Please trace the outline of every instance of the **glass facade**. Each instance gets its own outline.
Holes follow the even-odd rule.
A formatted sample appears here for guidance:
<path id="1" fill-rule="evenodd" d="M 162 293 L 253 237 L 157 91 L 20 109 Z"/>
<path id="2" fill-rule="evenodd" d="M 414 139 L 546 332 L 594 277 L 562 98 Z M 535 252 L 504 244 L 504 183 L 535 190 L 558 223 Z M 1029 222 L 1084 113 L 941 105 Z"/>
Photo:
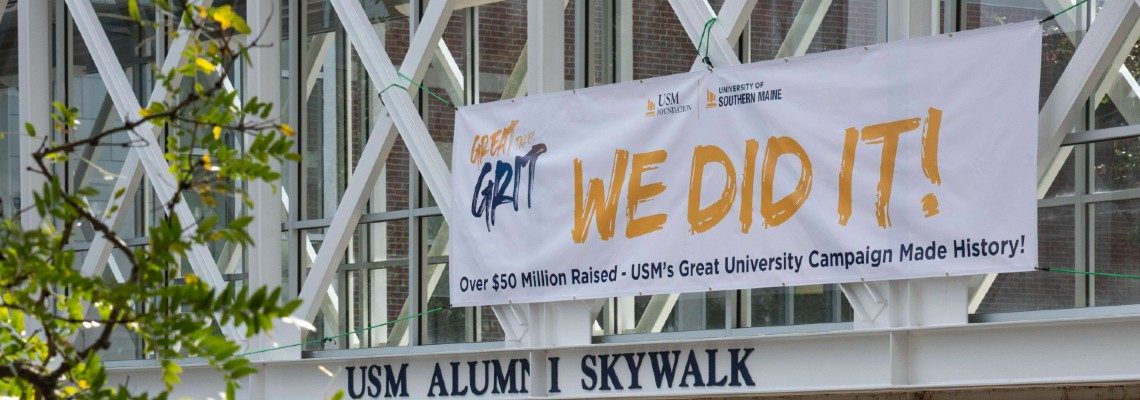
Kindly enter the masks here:
<path id="1" fill-rule="evenodd" d="M 24 206 L 24 202 L 30 205 L 30 201 L 22 201 L 20 197 L 20 151 L 18 135 L 22 130 L 19 117 L 19 101 L 17 37 L 17 12 L 13 6 L 0 11 L 0 48 L 10 49 L 0 54 L 0 204 L 0 211 L 5 215 L 11 215 Z"/>
<path id="2" fill-rule="evenodd" d="M 336 336 L 304 346 L 310 351 L 501 341 L 505 335 L 492 307 L 452 308 L 418 317 L 422 312 L 450 304 L 448 228 L 403 139 L 397 136 L 387 153 L 368 153 L 366 143 L 396 133 L 378 92 L 394 88 L 374 83 L 329 0 L 280 0 L 281 94 L 278 105 L 283 120 L 297 127 L 297 149 L 303 160 L 284 166 L 281 270 L 292 297 L 299 293 L 323 247 L 338 207 L 344 207 L 349 183 L 360 162 L 386 155 L 374 185 L 367 191 L 360 221 L 350 230 L 330 288 L 321 294 L 313 338 Z M 1140 138 L 1076 145 L 1039 205 L 1040 266 L 1122 274 L 1140 274 L 1135 259 L 1140 250 Z M 441 44 L 432 48 L 421 88 L 404 81 L 443 159 L 450 162 L 455 106 L 526 96 L 527 0 L 505 0 L 456 9 L 445 22 Z M 568 0 L 565 15 L 565 82 L 568 89 L 689 72 L 699 54 L 668 1 Z M 595 336 L 714 330 L 817 324 L 845 324 L 854 320 L 852 307 L 838 284 L 606 299 L 593 328 Z M 895 36 L 892 9 L 882 0 L 835 0 L 821 8 L 811 1 L 758 0 L 736 45 L 739 61 L 752 62 L 881 43 Z M 988 278 L 969 311 L 980 314 L 1140 303 L 1140 285 L 1135 280 L 1031 271 Z M 62 2 L 53 2 L 53 98 L 80 109 L 80 137 L 122 123 L 100 73 Z M 110 16 L 126 14 L 126 0 L 92 2 L 136 98 L 146 102 L 153 88 L 152 67 L 160 64 L 168 48 L 165 36 Z M 930 7 L 931 32 L 952 32 L 1044 18 L 1057 10 L 1049 0 L 943 0 Z M 1138 89 L 1140 46 L 1129 44 L 1124 62 L 1105 77 L 1075 131 L 1140 124 Z M 1041 104 L 1048 98 L 1101 5 L 1088 3 L 1044 25 Z M 359 0 L 373 29 L 397 68 L 404 59 L 428 2 L 413 0 Z M 88 201 L 98 210 L 105 206 L 118 173 L 127 161 L 129 148 L 104 147 L 89 150 L 67 166 L 72 186 L 93 185 L 99 193 Z M 0 139 L 0 196 L 5 214 L 21 208 L 18 136 L 9 133 Z M 0 53 L 0 131 L 19 132 L 16 51 Z M 145 245 L 146 222 L 153 219 L 152 193 L 143 183 L 123 225 L 132 244 Z M 267 262 L 241 256 L 241 250 L 221 245 L 209 249 L 227 280 L 241 283 L 250 264 Z M 219 215 L 222 221 L 247 212 L 232 200 L 207 207 L 187 198 L 196 216 Z M 0 47 L 16 49 L 15 0 L 0 19 Z M 125 332 L 114 358 L 127 359 L 144 356 Z M 166 29 L 174 28 L 143 1 L 143 11 Z M 85 252 L 93 235 L 87 230 L 71 247 Z M 123 274 L 112 262 L 105 275 L 112 280 Z M 241 89 L 241 67 L 236 68 L 234 86 Z"/>

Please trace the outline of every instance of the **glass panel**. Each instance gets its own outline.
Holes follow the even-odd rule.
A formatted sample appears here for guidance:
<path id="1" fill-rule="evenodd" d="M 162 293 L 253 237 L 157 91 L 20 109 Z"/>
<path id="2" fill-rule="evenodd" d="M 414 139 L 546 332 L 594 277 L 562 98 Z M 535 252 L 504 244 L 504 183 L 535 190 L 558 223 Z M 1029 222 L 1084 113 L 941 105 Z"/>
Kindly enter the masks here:
<path id="1" fill-rule="evenodd" d="M 751 16 L 751 61 L 759 61 L 875 44 L 884 41 L 885 13 L 880 11 L 881 2 L 877 0 L 839 0 L 831 2 L 826 8 L 809 7 L 817 3 L 812 1 L 806 9 L 802 0 L 787 2 L 758 2 Z M 749 317 L 742 321 L 744 326 L 763 326 L 850 321 L 851 310 L 837 285 L 814 285 L 794 288 L 758 288 L 745 292 Z M 794 24 L 808 24 L 819 13 L 824 13 L 816 29 L 803 36 L 788 36 Z"/>
<path id="2" fill-rule="evenodd" d="M 1082 279 L 1069 274 L 1031 271 L 1020 273 L 998 274 L 976 312 L 981 313 L 1005 312 L 1068 308 L 1074 307 L 1076 295 L 1076 279 Z M 1080 269 L 1075 262 L 1075 233 L 1074 206 L 1061 206 L 1060 207 L 1040 208 L 1038 212 L 1038 236 L 1039 266 L 1049 268 Z"/>
<path id="3" fill-rule="evenodd" d="M 448 240 L 446 224 L 440 215 L 421 219 L 421 239 L 420 250 L 424 266 L 421 279 L 421 292 L 423 297 L 424 311 L 450 305 L 448 258 Z M 468 315 L 474 308 L 452 308 L 426 315 L 423 319 L 423 344 L 453 343 L 470 341 L 473 331 L 470 327 L 472 322 Z"/>
<path id="4" fill-rule="evenodd" d="M 824 18 L 807 53 L 844 49 L 853 47 L 870 45 L 884 41 L 879 32 L 881 27 L 885 26 L 886 22 L 880 18 L 880 0 L 840 0 L 833 1 Z"/>
<path id="5" fill-rule="evenodd" d="M 0 54 L 0 215 L 11 216 L 21 207 L 20 190 L 20 180 L 21 170 L 19 160 L 19 136 L 24 132 L 19 122 L 19 109 L 17 63 L 17 22 L 16 9 L 11 7 L 11 11 L 0 10 L 0 48 L 10 49 Z"/>
<path id="6" fill-rule="evenodd" d="M 339 21 L 333 14 L 329 4 L 315 4 L 305 0 L 309 16 L 304 38 L 306 44 L 302 52 L 304 79 L 301 90 L 304 107 L 304 127 L 299 136 L 301 147 L 301 220 L 331 218 L 347 181 L 347 176 L 344 144 L 348 144 L 345 122 L 349 119 L 342 104 L 345 82 L 345 55 L 346 45 Z"/>
<path id="7" fill-rule="evenodd" d="M 525 70 L 515 68 L 521 57 L 527 57 L 523 50 L 526 42 L 526 0 L 508 0 L 480 6 L 478 10 L 478 56 L 479 102 L 489 102 L 505 98 L 512 98 L 520 96 L 519 86 L 525 77 Z"/>
<path id="8" fill-rule="evenodd" d="M 754 62 L 768 60 L 776 58 L 778 53 L 782 56 L 791 56 L 798 55 L 796 51 L 791 51 L 796 38 L 787 38 L 788 33 L 803 2 L 802 0 L 784 1 L 757 2 L 750 17 L 751 27 L 749 33 L 751 57 L 750 61 Z M 782 46 L 787 48 L 783 54 L 779 52 Z"/>
<path id="9" fill-rule="evenodd" d="M 883 41 L 882 32 L 886 22 L 880 18 L 880 0 L 834 0 L 825 8 L 810 7 L 821 2 L 808 2 L 809 7 L 803 8 L 804 0 L 758 3 L 755 8 L 751 17 L 752 27 L 751 34 L 751 61 L 759 61 L 772 59 L 873 44 Z M 813 16 L 821 12 L 825 14 L 815 30 L 806 30 L 807 35 L 788 37 L 798 18 L 800 26 L 809 26 Z"/>
<path id="10" fill-rule="evenodd" d="M 65 69 L 70 75 L 66 102 L 71 106 L 79 109 L 79 124 L 73 138 L 85 138 L 121 124 L 118 112 L 111 101 L 101 75 L 78 29 L 73 26 L 70 53 L 70 68 Z M 127 79 L 131 83 L 134 94 L 141 102 L 146 101 L 153 86 L 152 67 L 155 59 L 154 50 L 153 29 L 144 29 L 136 23 L 124 18 L 127 14 L 127 0 L 93 3 L 95 11 Z M 71 188 L 94 187 L 99 193 L 87 199 L 95 213 L 101 213 L 108 207 L 114 183 L 130 149 L 131 138 L 126 131 L 106 137 L 99 146 L 83 146 L 68 164 Z M 143 195 L 146 191 L 145 184 L 135 201 L 126 201 L 128 215 L 121 234 L 126 237 L 140 236 L 146 210 Z M 82 226 L 74 242 L 90 241 L 94 231 Z M 153 6 L 148 2 L 140 2 L 143 18 L 154 18 Z"/>
<path id="11" fill-rule="evenodd" d="M 838 285 L 816 285 L 800 286 L 793 288 L 794 298 L 794 324 L 804 324 L 842 322 L 844 314 L 841 301 L 844 297 Z M 850 309 L 849 304 L 845 307 Z"/>
<path id="12" fill-rule="evenodd" d="M 751 316 L 744 321 L 744 326 L 758 327 L 769 326 L 780 326 L 801 324 L 849 322 L 853 320 L 853 310 L 838 285 L 807 285 L 807 286 L 752 289 L 747 293 Z"/>
<path id="13" fill-rule="evenodd" d="M 291 103 L 296 89 L 293 85 L 297 81 L 292 61 L 290 57 L 294 46 L 294 35 L 290 30 L 289 18 L 291 13 L 289 0 L 280 0 L 279 26 L 281 38 L 279 47 L 280 55 L 279 61 L 281 69 L 280 90 L 280 101 L 274 105 L 274 110 L 277 111 L 280 122 L 289 124 L 291 126 L 297 126 L 297 118 L 291 110 Z M 290 199 L 297 197 L 296 173 L 299 163 L 287 161 L 281 167 L 282 176 L 279 181 L 282 193 L 281 221 L 289 221 L 292 213 Z M 293 151 L 298 151 L 298 143 L 295 143 Z M 282 265 L 288 265 L 287 261 Z"/>
<path id="14" fill-rule="evenodd" d="M 479 325 L 477 341 L 483 342 L 498 341 L 504 341 L 505 335 L 500 324 L 491 307 L 477 307 L 476 313 L 479 319 L 478 323 Z"/>
<path id="15" fill-rule="evenodd" d="M 597 86 L 615 82 L 617 80 L 615 76 L 614 47 L 614 36 L 615 30 L 611 21 L 607 21 L 607 17 L 613 9 L 603 2 L 595 1 L 586 2 L 588 16 L 585 22 L 588 25 L 584 36 L 586 57 L 588 61 L 586 65 L 587 70 L 584 80 L 586 86 Z"/>
<path id="16" fill-rule="evenodd" d="M 725 307 L 727 296 L 734 295 L 735 291 L 713 291 L 709 292 L 635 296 L 631 298 L 619 298 L 617 304 L 618 334 L 640 333 L 671 332 L 725 328 Z"/>
<path id="17" fill-rule="evenodd" d="M 406 219 L 380 223 L 362 224 L 355 231 L 329 292 L 325 296 L 315 324 L 318 330 L 308 338 L 327 338 L 323 342 L 307 344 L 307 350 L 400 346 L 409 344 L 406 323 L 389 323 L 406 314 L 408 308 L 408 227 Z M 307 268 L 323 241 L 324 228 L 302 231 L 302 264 Z"/>
<path id="18" fill-rule="evenodd" d="M 321 307 L 312 323 L 317 330 L 306 335 L 305 340 L 309 341 L 338 334 L 340 311 L 339 291 L 335 283 L 329 287 L 335 296 L 324 294 L 320 296 Z M 300 243 L 298 251 L 300 255 L 300 273 L 299 281 L 305 282 L 324 240 L 325 228 L 299 230 Z M 321 350 L 327 348 L 332 349 L 339 348 L 339 344 L 328 340 L 324 340 L 319 343 L 308 343 L 304 345 L 304 350 Z"/>
<path id="19" fill-rule="evenodd" d="M 98 354 L 105 360 L 131 360 L 145 358 L 143 352 L 143 344 L 138 335 L 121 326 L 112 331 L 111 346 Z M 129 261 L 120 250 L 113 250 L 107 266 L 104 270 L 102 276 L 106 281 L 121 283 L 129 279 L 132 271 L 129 267 Z M 76 340 L 81 345 L 86 343 L 90 340 L 94 340 L 93 336 L 87 336 L 100 334 L 100 329 L 81 329 Z M 75 253 L 75 261 L 77 269 L 87 254 L 84 250 Z M 133 307 L 140 309 L 149 303 L 148 298 L 140 296 Z M 97 311 L 93 309 L 88 309 L 89 316 L 98 319 Z"/>
<path id="20" fill-rule="evenodd" d="M 1090 206 L 1090 211 L 1094 225 L 1093 239 L 1094 263 L 1093 270 L 1097 272 L 1119 274 L 1140 275 L 1140 265 L 1136 264 L 1140 256 L 1140 199 L 1096 203 Z M 1092 276 L 1094 290 L 1093 305 L 1102 306 L 1133 304 L 1140 303 L 1140 280 L 1115 277 Z"/>
<path id="21" fill-rule="evenodd" d="M 1044 24 L 1041 81 L 1040 105 L 1043 105 L 1071 58 L 1084 33 L 1087 16 L 1087 7 L 1078 7 L 1063 14 L 1056 19 Z M 963 30 L 1002 25 L 1016 22 L 1040 20 L 1065 8 L 1064 2 L 1034 0 L 1024 1 L 984 0 L 966 0 L 963 15 L 960 15 Z"/>
<path id="22" fill-rule="evenodd" d="M 1123 63 L 1110 70 L 1105 79 L 1101 82 L 1099 90 L 1093 95 L 1096 108 L 1095 113 L 1094 128 L 1099 129 L 1140 124 L 1140 87 L 1136 83 L 1140 73 L 1140 40 L 1121 50 L 1129 52 Z M 1097 192 L 1140 188 L 1140 138 L 1129 138 L 1095 144 L 1093 153 L 1095 170 L 1093 190 Z"/>
<path id="23" fill-rule="evenodd" d="M 376 86 L 369 78 L 329 3 L 306 2 L 308 17 L 301 59 L 304 79 L 301 84 L 301 94 L 304 101 L 304 126 L 299 138 L 302 160 L 300 168 L 301 182 L 301 220 L 331 218 L 375 124 L 383 110 Z M 398 140 L 385 164 L 386 171 L 376 183 L 367 212 L 408 209 L 408 155 L 402 141 Z M 382 33 L 382 41 L 397 64 L 407 47 L 408 31 L 406 16 L 388 8 L 381 3 L 367 2 L 366 10 L 377 31 Z"/>
<path id="24" fill-rule="evenodd" d="M 297 298 L 296 288 L 298 284 L 291 279 L 294 270 L 291 266 L 291 261 L 290 256 L 292 252 L 296 251 L 296 247 L 290 242 L 291 231 L 283 231 L 280 236 L 281 240 L 280 247 L 281 256 L 280 258 L 281 294 L 283 299 L 290 300 Z"/>
<path id="25" fill-rule="evenodd" d="M 791 307 L 792 301 L 789 297 L 790 289 L 781 287 L 779 288 L 762 288 L 750 290 L 750 303 L 751 311 L 750 326 L 756 327 L 765 326 L 775 326 L 788 325 L 792 313 L 788 311 Z"/>
<path id="26" fill-rule="evenodd" d="M 1094 192 L 1101 192 L 1140 188 L 1140 146 L 1140 138 L 1123 139 L 1093 144 L 1094 172 Z"/>
<path id="27" fill-rule="evenodd" d="M 1058 173 L 1046 194 L 1045 198 L 1050 198 L 1064 196 L 1071 196 L 1076 194 L 1076 185 L 1075 152 L 1084 151 L 1083 144 L 1074 148 L 1073 153 L 1071 151 L 1062 167 Z"/>
<path id="28" fill-rule="evenodd" d="M 411 205 L 411 195 L 409 186 L 411 159 L 406 146 L 402 138 L 398 138 L 384 165 L 384 169 L 373 190 L 366 212 L 370 213 L 408 209 Z M 354 168 L 356 161 L 365 156 L 362 152 L 366 140 L 374 133 L 387 134 L 387 132 L 374 132 L 376 122 L 386 111 L 378 95 L 382 89 L 369 79 L 359 59 L 359 55 L 354 52 L 355 82 L 353 88 L 353 112 L 362 116 L 352 118 L 358 138 L 353 141 L 352 159 Z M 383 32 L 381 38 L 388 54 L 396 67 L 401 64 L 409 46 L 409 29 L 408 17 L 405 13 L 408 5 L 385 8 L 388 3 L 362 0 L 371 21 L 379 32 Z M 412 86 L 408 81 L 396 82 L 402 87 Z M 453 54 L 461 53 L 463 49 L 452 50 Z"/>
<path id="29" fill-rule="evenodd" d="M 452 144 L 454 135 L 455 107 L 465 105 L 467 100 L 464 77 L 468 75 L 468 55 L 471 49 L 467 45 L 465 12 L 453 12 L 447 23 L 442 38 L 454 59 L 454 63 L 444 63 L 437 57 L 433 57 L 424 81 L 425 90 L 412 88 L 417 94 L 425 123 L 432 138 L 445 163 L 450 167 L 452 154 Z M 421 185 L 420 198 L 417 202 L 419 206 L 429 207 L 437 205 L 435 199 L 426 185 Z"/>
<path id="30" fill-rule="evenodd" d="M 698 55 L 696 48 L 693 44 L 669 3 L 655 0 L 634 0 L 632 6 L 632 53 L 633 79 L 636 80 L 680 73 L 689 71 Z"/>

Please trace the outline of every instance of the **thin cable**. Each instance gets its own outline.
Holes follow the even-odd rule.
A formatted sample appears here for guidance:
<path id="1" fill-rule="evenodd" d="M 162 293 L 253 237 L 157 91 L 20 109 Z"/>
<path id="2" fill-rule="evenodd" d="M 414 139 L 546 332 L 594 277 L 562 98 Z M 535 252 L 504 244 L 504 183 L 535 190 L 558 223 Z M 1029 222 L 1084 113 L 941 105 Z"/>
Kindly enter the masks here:
<path id="1" fill-rule="evenodd" d="M 431 90 L 425 87 L 419 83 L 399 72 L 397 72 L 399 77 L 418 87 L 439 101 L 445 104 L 452 109 L 456 109 L 456 106 Z M 381 96 L 388 90 L 394 87 L 406 88 L 395 83 L 392 83 L 379 92 L 378 96 Z"/>
<path id="2" fill-rule="evenodd" d="M 709 41 L 711 38 L 711 29 L 717 19 L 715 16 L 705 22 L 702 32 L 702 34 L 698 42 L 698 54 L 703 56 L 701 61 L 705 64 L 709 71 L 713 71 L 713 66 L 709 57 L 708 58 L 709 45 Z M 703 48 L 703 54 L 701 53 Z"/>
<path id="3" fill-rule="evenodd" d="M 1039 21 L 1040 25 L 1054 19 L 1058 16 L 1067 12 L 1088 1 L 1089 0 L 1081 0 L 1070 6 L 1061 11 L 1051 15 Z"/>
<path id="4" fill-rule="evenodd" d="M 1135 279 L 1140 280 L 1140 275 L 1121 274 L 1101 272 L 1081 271 L 1077 270 L 1056 268 L 1038 267 L 1037 270 L 1041 271 L 1063 273 L 1082 275 L 1087 275 L 1107 277 L 1130 279 Z"/>
<path id="5" fill-rule="evenodd" d="M 357 333 L 392 324 L 414 318 L 430 314 L 444 310 L 447 306 L 442 306 L 419 313 L 395 319 L 355 330 L 311 340 L 305 341 L 299 343 L 258 350 L 238 354 L 238 356 L 244 356 L 288 348 L 302 346 L 314 343 L 330 341 L 335 338 Z"/>

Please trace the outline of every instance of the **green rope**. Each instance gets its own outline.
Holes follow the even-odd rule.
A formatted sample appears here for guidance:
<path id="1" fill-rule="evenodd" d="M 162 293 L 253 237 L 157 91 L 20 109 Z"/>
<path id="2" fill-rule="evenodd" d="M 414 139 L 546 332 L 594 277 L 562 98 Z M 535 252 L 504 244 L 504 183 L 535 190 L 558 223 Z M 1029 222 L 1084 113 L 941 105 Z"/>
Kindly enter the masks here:
<path id="1" fill-rule="evenodd" d="M 456 106 L 439 95 L 433 91 L 425 87 L 419 83 L 412 79 L 399 72 L 397 72 L 399 77 L 418 87 L 427 93 L 431 96 L 453 109 L 456 109 Z M 399 85 L 395 83 L 392 83 L 380 91 L 378 95 L 382 97 L 385 92 L 393 87 L 406 88 Z"/>
<path id="2" fill-rule="evenodd" d="M 405 88 L 395 83 L 392 83 L 379 92 L 379 96 L 381 96 L 389 89 L 393 87 Z"/>
<path id="3" fill-rule="evenodd" d="M 700 39 L 698 41 L 698 53 L 703 56 L 701 61 L 706 64 L 707 68 L 711 71 L 713 68 L 710 58 L 708 57 L 709 45 L 709 41 L 711 38 L 711 30 L 717 19 L 715 16 L 705 22 Z"/>
<path id="4" fill-rule="evenodd" d="M 1131 279 L 1136 279 L 1140 280 L 1140 275 L 1119 274 L 1113 273 L 1099 272 L 1083 271 L 1068 269 L 1054 268 L 1040 267 L 1036 269 L 1041 271 L 1085 275 Z"/>
<path id="5" fill-rule="evenodd" d="M 1042 24 L 1049 21 L 1054 19 L 1058 16 L 1067 12 L 1088 1 L 1089 0 L 1081 0 L 1066 8 L 1039 21 Z"/>
<path id="6" fill-rule="evenodd" d="M 237 356 L 244 356 L 278 350 L 288 348 L 302 346 L 314 343 L 331 341 L 332 339 L 349 335 L 396 323 L 441 311 L 448 307 L 437 307 L 426 311 L 412 315 L 402 317 L 381 323 L 350 331 L 345 332 L 338 334 L 310 340 L 294 344 L 287 345 L 252 351 L 239 354 Z"/>

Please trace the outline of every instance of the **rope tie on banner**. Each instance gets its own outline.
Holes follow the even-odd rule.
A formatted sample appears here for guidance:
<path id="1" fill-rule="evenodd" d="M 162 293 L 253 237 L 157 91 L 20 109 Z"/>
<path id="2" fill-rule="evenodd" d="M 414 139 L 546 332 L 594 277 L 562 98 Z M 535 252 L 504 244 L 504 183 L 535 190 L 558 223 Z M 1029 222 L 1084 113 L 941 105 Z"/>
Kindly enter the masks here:
<path id="1" fill-rule="evenodd" d="M 1088 1 L 1089 0 L 1081 0 L 1068 7 L 1039 21 L 1040 25 L 1054 19 L 1058 16 L 1067 12 Z"/>
<path id="2" fill-rule="evenodd" d="M 377 324 L 350 331 L 345 332 L 316 339 L 309 340 L 293 344 L 246 352 L 238 354 L 238 356 L 245 356 L 273 351 L 288 348 L 302 346 L 314 343 L 321 343 L 330 342 L 336 338 L 358 333 L 376 328 L 435 313 L 450 307 L 445 306 L 441 306 L 419 313 L 398 318 Z"/>
<path id="3" fill-rule="evenodd" d="M 1140 280 L 1140 275 L 1121 274 L 1113 273 L 1100 272 L 1082 271 L 1070 269 L 1039 267 L 1035 269 L 1040 271 L 1072 274 L 1081 275 L 1086 275 L 1106 277 L 1130 279 L 1135 279 Z"/>
<path id="4" fill-rule="evenodd" d="M 416 86 L 439 101 L 445 104 L 450 108 L 454 110 L 457 109 L 455 105 L 445 99 L 441 96 L 412 79 L 397 71 L 397 76 Z M 407 88 L 395 83 L 391 83 L 379 92 L 378 96 L 382 96 L 386 91 L 394 87 L 398 87 L 403 89 Z"/>
<path id="5" fill-rule="evenodd" d="M 713 17 L 708 19 L 704 25 L 701 36 L 698 42 L 698 51 L 699 55 L 703 55 L 701 61 L 705 64 L 709 71 L 713 71 L 713 66 L 709 57 L 708 58 L 709 42 L 711 39 L 711 29 L 718 18 Z"/>

